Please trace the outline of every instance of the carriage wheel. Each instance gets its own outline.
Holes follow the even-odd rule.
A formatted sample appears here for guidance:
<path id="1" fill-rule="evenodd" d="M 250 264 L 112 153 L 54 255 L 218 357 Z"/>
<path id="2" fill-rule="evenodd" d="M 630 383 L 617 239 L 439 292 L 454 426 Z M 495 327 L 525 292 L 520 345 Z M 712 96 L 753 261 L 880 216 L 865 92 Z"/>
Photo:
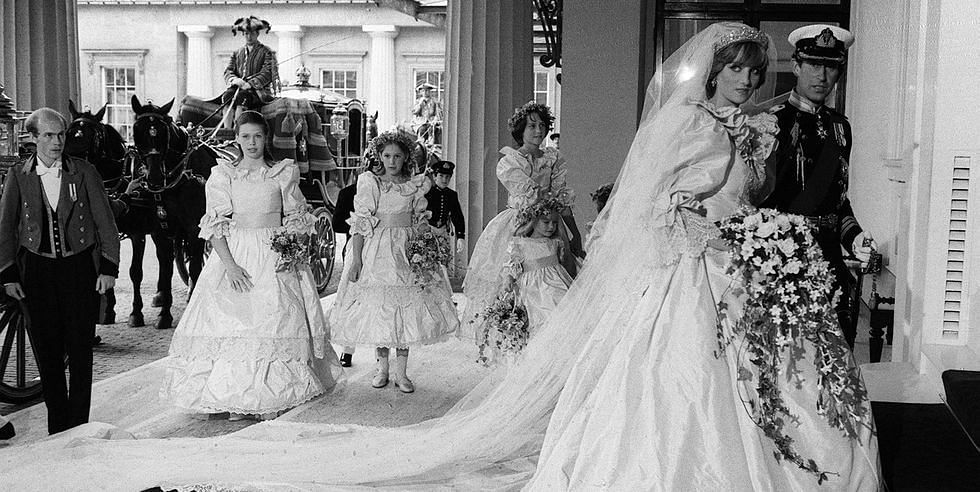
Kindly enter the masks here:
<path id="1" fill-rule="evenodd" d="M 331 215 L 326 207 L 319 207 L 312 212 L 316 219 L 311 239 L 310 264 L 317 290 L 320 296 L 325 296 L 333 273 L 334 267 L 336 240 L 331 221 Z"/>
<path id="2" fill-rule="evenodd" d="M 174 248 L 174 254 L 175 268 L 179 276 L 185 285 L 189 285 L 190 276 L 189 275 L 189 257 L 185 254 L 185 250 L 183 245 L 183 241 L 175 241 Z M 212 248 L 211 243 L 209 241 L 205 242 L 204 255 L 205 261 L 208 257 Z"/>
<path id="3" fill-rule="evenodd" d="M 0 353 L 0 401 L 11 403 L 23 403 L 41 396 L 42 388 L 28 329 L 28 322 L 21 303 L 5 296 L 0 303 L 0 339 L 2 346 Z"/>

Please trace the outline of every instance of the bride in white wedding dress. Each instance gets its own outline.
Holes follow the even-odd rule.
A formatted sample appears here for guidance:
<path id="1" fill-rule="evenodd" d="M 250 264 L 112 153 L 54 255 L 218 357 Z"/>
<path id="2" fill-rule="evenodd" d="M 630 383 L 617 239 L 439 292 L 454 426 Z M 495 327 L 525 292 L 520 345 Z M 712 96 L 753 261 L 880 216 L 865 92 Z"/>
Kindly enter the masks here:
<path id="1" fill-rule="evenodd" d="M 738 152 L 732 135 L 749 133 L 768 143 L 766 118 L 747 119 L 736 107 L 750 96 L 772 54 L 768 37 L 744 24 L 712 24 L 673 54 L 648 92 L 647 107 L 612 197 L 596 224 L 586 264 L 553 315 L 526 347 L 521 361 L 497 384 L 483 384 L 443 417 L 406 427 L 390 429 L 268 422 L 225 437 L 206 439 L 118 439 L 126 434 L 95 422 L 32 445 L 1 452 L 0 483 L 12 488 L 136 490 L 156 486 L 203 490 L 344 490 L 366 488 L 429 490 L 436 488 L 482 490 L 806 490 L 818 488 L 817 477 L 773 456 L 776 446 L 756 427 L 746 409 L 736 363 L 727 356 L 715 357 L 718 301 L 739 304 L 728 289 L 733 280 L 724 274 L 728 253 L 709 246 L 712 222 L 732 213 L 762 186 L 761 158 L 772 148 L 765 144 L 752 156 Z M 796 450 L 830 473 L 821 486 L 829 490 L 879 490 L 877 443 L 870 424 L 852 441 L 817 414 L 815 370 L 802 366 L 803 386 L 784 383 L 783 396 L 798 420 L 786 424 Z"/>

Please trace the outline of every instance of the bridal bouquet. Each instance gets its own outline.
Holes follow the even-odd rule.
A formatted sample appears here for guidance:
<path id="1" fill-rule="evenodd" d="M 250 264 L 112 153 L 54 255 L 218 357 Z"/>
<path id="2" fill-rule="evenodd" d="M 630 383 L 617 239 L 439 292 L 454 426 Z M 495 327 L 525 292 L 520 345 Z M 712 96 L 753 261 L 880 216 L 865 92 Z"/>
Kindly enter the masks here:
<path id="1" fill-rule="evenodd" d="M 289 232 L 284 227 L 276 230 L 271 237 L 271 249 L 279 255 L 276 265 L 276 272 L 297 271 L 300 266 L 309 264 L 310 256 L 310 240 L 309 235 L 293 232 Z"/>
<path id="2" fill-rule="evenodd" d="M 735 295 L 745 294 L 741 315 L 727 321 L 728 305 L 719 302 L 718 340 L 720 349 L 714 354 L 720 358 L 727 348 L 738 341 L 738 376 L 741 381 L 756 381 L 756 395 L 748 397 L 747 408 L 755 422 L 776 445 L 776 458 L 789 460 L 817 477 L 821 484 L 830 472 L 820 470 L 814 460 L 801 457 L 793 448 L 793 439 L 783 432 L 784 423 L 796 420 L 784 402 L 779 381 L 793 381 L 799 388 L 804 382 L 796 364 L 807 356 L 807 350 L 812 348 L 812 362 L 816 369 L 817 411 L 852 440 L 858 438 L 861 428 L 871 426 L 871 413 L 862 403 L 866 398 L 866 392 L 856 368 L 850 362 L 850 356 L 836 317 L 835 302 L 839 293 L 833 289 L 833 276 L 804 218 L 767 209 L 744 208 L 720 222 L 721 237 L 731 246 L 729 273 L 739 281 Z"/>
<path id="3" fill-rule="evenodd" d="M 452 251 L 446 238 L 430 231 L 418 232 L 408 243 L 407 252 L 411 268 L 417 285 L 423 286 L 432 282 L 440 276 L 441 268 L 447 266 L 452 258 Z"/>
<path id="4" fill-rule="evenodd" d="M 485 350 L 492 345 L 497 350 L 503 353 L 517 354 L 526 346 L 529 335 L 529 324 L 526 309 L 517 301 L 516 296 L 513 292 L 502 292 L 478 316 L 485 320 L 480 334 L 479 353 L 477 361 L 486 364 L 490 363 Z"/>

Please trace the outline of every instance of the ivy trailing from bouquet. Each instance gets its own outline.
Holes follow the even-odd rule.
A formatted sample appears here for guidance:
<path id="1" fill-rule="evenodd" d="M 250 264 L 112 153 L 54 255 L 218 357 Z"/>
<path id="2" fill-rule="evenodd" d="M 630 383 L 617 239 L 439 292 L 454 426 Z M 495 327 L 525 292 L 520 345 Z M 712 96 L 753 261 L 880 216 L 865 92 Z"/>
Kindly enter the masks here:
<path id="1" fill-rule="evenodd" d="M 485 365 L 489 364 L 490 359 L 487 355 L 487 350 L 491 346 L 501 353 L 515 355 L 521 352 L 526 345 L 529 337 L 529 323 L 526 309 L 518 302 L 517 297 L 513 291 L 500 293 L 478 316 L 485 319 L 479 337 L 479 353 L 477 361 Z"/>
<path id="2" fill-rule="evenodd" d="M 743 208 L 719 223 L 721 237 L 731 246 L 728 273 L 738 281 L 734 294 L 745 301 L 739 313 L 728 316 L 731 306 L 720 301 L 717 331 L 719 347 L 714 356 L 721 358 L 732 345 L 737 345 L 736 360 L 739 381 L 756 381 L 755 396 L 744 396 L 746 408 L 755 423 L 776 445 L 775 458 L 792 461 L 800 468 L 817 476 L 818 484 L 822 484 L 833 472 L 822 470 L 814 460 L 801 456 L 794 448 L 794 441 L 784 430 L 785 424 L 797 420 L 785 404 L 779 381 L 792 381 L 798 388 L 805 384 L 797 364 L 807 357 L 807 351 L 811 349 L 818 393 L 817 412 L 826 418 L 829 425 L 841 431 L 850 439 L 858 439 L 862 428 L 872 428 L 866 391 L 839 327 L 834 306 L 839 292 L 833 288 L 833 276 L 804 218 L 768 209 Z"/>

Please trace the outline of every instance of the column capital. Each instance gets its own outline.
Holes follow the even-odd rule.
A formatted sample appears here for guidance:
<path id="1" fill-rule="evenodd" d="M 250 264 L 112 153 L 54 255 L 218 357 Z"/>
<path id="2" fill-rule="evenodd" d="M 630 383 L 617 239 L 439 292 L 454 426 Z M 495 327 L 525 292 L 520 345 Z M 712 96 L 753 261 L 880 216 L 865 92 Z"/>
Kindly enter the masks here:
<path id="1" fill-rule="evenodd" d="M 305 30 L 303 26 L 297 25 L 277 25 L 272 28 L 271 32 L 281 38 L 300 38 L 305 34 Z"/>
<path id="2" fill-rule="evenodd" d="M 393 38 L 397 36 L 399 31 L 397 27 L 393 25 L 362 25 L 362 31 L 368 33 L 373 38 Z"/>
<path id="3" fill-rule="evenodd" d="M 178 32 L 182 32 L 189 38 L 209 38 L 213 37 L 214 33 L 213 29 L 209 26 L 205 25 L 178 25 L 177 28 Z"/>

